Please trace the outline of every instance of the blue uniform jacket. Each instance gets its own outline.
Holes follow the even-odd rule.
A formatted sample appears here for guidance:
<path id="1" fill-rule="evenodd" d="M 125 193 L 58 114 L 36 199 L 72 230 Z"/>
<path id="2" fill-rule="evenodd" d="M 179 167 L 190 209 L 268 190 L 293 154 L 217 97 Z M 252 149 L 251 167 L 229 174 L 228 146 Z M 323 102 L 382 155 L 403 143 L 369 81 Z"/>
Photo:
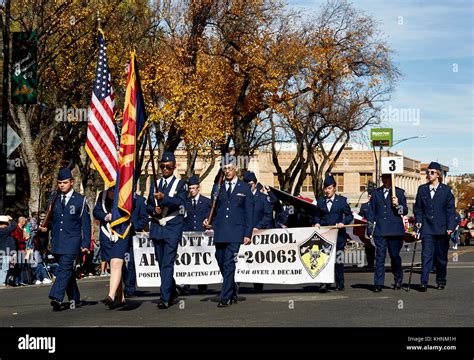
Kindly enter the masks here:
<path id="1" fill-rule="evenodd" d="M 369 210 L 367 220 L 373 223 L 375 220 L 375 226 L 374 235 L 383 236 L 404 236 L 405 232 L 403 222 L 402 215 L 406 215 L 408 211 L 407 203 L 404 190 L 397 187 L 395 189 L 401 211 L 399 215 L 399 207 L 396 208 L 392 206 L 392 189 L 390 188 L 386 199 L 384 196 L 383 187 L 380 187 L 373 191 L 371 199 L 369 203 Z"/>
<path id="2" fill-rule="evenodd" d="M 358 214 L 366 219 L 370 218 L 369 217 L 369 202 L 362 204 L 360 209 Z"/>
<path id="3" fill-rule="evenodd" d="M 134 194 L 133 199 L 133 208 L 131 221 L 133 225 L 129 234 L 134 237 L 135 231 L 142 231 L 148 223 L 148 215 L 146 207 L 146 202 L 144 197 Z M 103 191 L 99 193 L 99 195 L 96 204 L 94 208 L 93 213 L 94 218 L 100 222 L 100 233 L 99 237 L 100 241 L 110 240 L 108 236 L 103 232 L 102 227 L 106 228 L 108 223 L 105 219 L 106 215 L 112 211 L 107 208 L 105 202 L 105 198 L 107 191 Z"/>
<path id="4" fill-rule="evenodd" d="M 146 201 L 145 197 L 135 194 L 134 193 L 133 204 L 133 210 L 131 219 L 134 232 L 137 231 L 143 231 L 146 226 L 148 222 L 148 217 Z"/>
<path id="5" fill-rule="evenodd" d="M 352 211 L 349 205 L 346 197 L 342 196 L 336 194 L 333 201 L 330 212 L 328 209 L 326 202 L 326 197 L 323 197 L 317 200 L 317 210 L 313 222 L 315 224 L 319 224 L 322 226 L 333 226 L 338 223 L 342 223 L 346 225 L 350 224 L 353 220 L 353 216 Z M 346 231 L 344 227 L 338 231 L 338 240 L 341 241 L 346 239 Z"/>
<path id="6" fill-rule="evenodd" d="M 429 184 L 426 184 L 419 186 L 416 197 L 416 201 L 414 207 L 415 223 L 422 223 L 421 234 L 440 235 L 445 235 L 447 230 L 454 230 L 456 226 L 455 219 L 455 200 L 450 187 L 440 182 L 438 187 L 432 200 L 431 198 Z"/>
<path id="7" fill-rule="evenodd" d="M 164 208 L 168 208 L 166 216 L 176 215 L 174 218 L 167 222 L 165 226 L 160 225 L 154 217 L 156 215 L 154 211 L 155 205 L 154 191 L 155 186 L 152 182 L 147 202 L 147 212 L 152 218 L 150 233 L 150 237 L 153 239 L 172 239 L 180 242 L 182 235 L 184 221 L 185 207 L 187 196 L 187 188 L 185 182 L 174 177 L 165 190 L 162 189 L 163 179 L 160 180 L 158 186 L 158 191 L 163 192 L 165 197 L 157 203 L 164 212 Z M 172 198 L 169 193 L 175 181 L 179 181 L 175 193 Z"/>
<path id="8" fill-rule="evenodd" d="M 102 227 L 106 228 L 109 222 L 105 221 L 105 216 L 112 211 L 111 210 L 107 208 L 105 202 L 105 197 L 107 192 L 106 190 L 100 192 L 96 202 L 96 204 L 93 210 L 93 214 L 94 218 L 100 222 L 100 227 L 99 238 L 100 242 L 110 240 L 108 236 L 103 232 Z"/>
<path id="9" fill-rule="evenodd" d="M 207 230 L 203 226 L 203 222 L 209 215 L 212 204 L 210 199 L 200 194 L 199 199 L 196 205 L 196 208 L 193 207 L 191 198 L 187 198 L 186 205 L 187 217 L 185 218 L 184 231 L 203 231 Z"/>
<path id="10" fill-rule="evenodd" d="M 254 228 L 261 229 L 269 229 L 273 228 L 273 207 L 270 201 L 271 201 L 269 197 L 260 191 L 263 186 L 258 182 L 256 192 L 254 196 L 254 217 L 255 221 Z"/>
<path id="11" fill-rule="evenodd" d="M 254 198 L 249 185 L 243 182 L 238 179 L 229 199 L 226 190 L 225 182 L 222 184 L 218 198 L 216 212 L 216 216 L 213 222 L 214 238 L 214 243 L 243 243 L 244 236 L 251 238 L 253 229 L 253 224 Z M 212 195 L 216 194 L 217 185 L 214 185 Z"/>
<path id="12" fill-rule="evenodd" d="M 64 210 L 62 208 L 60 196 L 56 199 L 53 210 L 52 223 L 52 232 L 51 236 L 52 242 L 52 252 L 55 254 L 79 254 L 81 248 L 85 248 L 89 249 L 91 240 L 91 222 L 89 210 L 85 197 L 73 190 L 71 197 L 67 203 Z"/>

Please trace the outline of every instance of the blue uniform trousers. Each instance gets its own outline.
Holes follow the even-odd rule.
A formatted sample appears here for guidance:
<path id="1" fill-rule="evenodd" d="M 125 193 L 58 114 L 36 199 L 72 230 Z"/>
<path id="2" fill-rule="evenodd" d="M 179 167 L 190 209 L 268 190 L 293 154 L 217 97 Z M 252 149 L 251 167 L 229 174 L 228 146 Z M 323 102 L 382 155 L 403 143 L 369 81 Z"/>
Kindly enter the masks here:
<path id="1" fill-rule="evenodd" d="M 136 276 L 134 259 L 133 246 L 133 242 L 132 240 L 130 246 L 128 250 L 128 262 L 127 264 L 124 262 L 122 270 L 124 286 L 124 292 L 127 294 L 133 294 L 136 290 Z"/>
<path id="2" fill-rule="evenodd" d="M 76 303 L 80 301 L 80 293 L 76 281 L 74 265 L 74 262 L 77 256 L 78 255 L 72 254 L 60 254 L 55 256 L 57 256 L 59 265 L 56 274 L 56 279 L 53 285 L 49 294 L 49 298 L 61 302 L 63 301 L 65 293 L 67 294 L 69 300 L 74 300 Z"/>
<path id="3" fill-rule="evenodd" d="M 376 260 L 374 276 L 374 284 L 377 286 L 384 286 L 385 270 L 385 263 L 387 248 L 391 261 L 391 268 L 395 284 L 401 285 L 403 280 L 403 273 L 402 262 L 400 254 L 400 251 L 403 245 L 403 236 L 387 236 L 375 235 L 374 240 L 376 248 Z"/>
<path id="4" fill-rule="evenodd" d="M 221 302 L 226 302 L 232 298 L 232 297 L 237 296 L 237 287 L 235 283 L 235 277 L 236 261 L 240 246 L 241 243 L 233 242 L 231 243 L 215 243 L 216 250 L 215 255 L 217 261 L 223 278 L 223 283 L 220 296 Z"/>
<path id="5" fill-rule="evenodd" d="M 161 300 L 168 303 L 173 295 L 174 298 L 176 294 L 176 283 L 174 277 L 174 263 L 176 259 L 177 252 L 179 241 L 179 239 L 160 239 L 162 240 L 153 239 L 154 243 L 156 259 L 157 258 L 160 271 L 161 283 Z"/>
<path id="6" fill-rule="evenodd" d="M 433 266 L 433 262 L 436 264 L 436 283 L 439 285 L 446 285 L 449 242 L 449 236 L 445 235 L 431 235 L 422 235 L 422 267 L 421 284 L 427 285 L 429 280 L 429 274 Z"/>
<path id="7" fill-rule="evenodd" d="M 346 240 L 345 239 L 338 236 L 337 240 L 336 247 L 337 254 L 341 254 L 342 255 L 336 257 L 336 260 L 338 257 L 342 258 L 342 262 L 336 261 L 335 266 L 335 277 L 336 287 L 340 288 L 344 288 L 344 252 Z"/>

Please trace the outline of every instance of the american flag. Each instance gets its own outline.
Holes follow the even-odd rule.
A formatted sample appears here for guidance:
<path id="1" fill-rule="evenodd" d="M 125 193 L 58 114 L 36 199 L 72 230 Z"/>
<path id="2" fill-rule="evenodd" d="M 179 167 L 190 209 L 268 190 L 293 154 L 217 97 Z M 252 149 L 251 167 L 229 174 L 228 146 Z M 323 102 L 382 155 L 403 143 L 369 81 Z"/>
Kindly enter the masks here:
<path id="1" fill-rule="evenodd" d="M 107 60 L 105 40 L 102 31 L 99 31 L 98 37 L 99 41 L 99 50 L 96 74 L 88 116 L 88 127 L 86 144 L 85 148 L 95 168 L 100 174 L 104 181 L 109 187 L 115 184 L 117 173 L 117 141 L 114 123 L 114 94 L 111 80 L 111 76 Z"/>

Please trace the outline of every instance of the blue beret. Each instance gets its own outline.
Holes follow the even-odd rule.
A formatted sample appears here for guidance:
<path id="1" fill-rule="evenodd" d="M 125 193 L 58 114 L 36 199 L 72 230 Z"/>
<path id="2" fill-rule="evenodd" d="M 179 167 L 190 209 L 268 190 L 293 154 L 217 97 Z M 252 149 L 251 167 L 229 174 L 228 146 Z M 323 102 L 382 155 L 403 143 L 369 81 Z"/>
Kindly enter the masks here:
<path id="1" fill-rule="evenodd" d="M 325 178 L 324 183 L 324 187 L 327 187 L 331 185 L 335 185 L 336 183 L 336 182 L 333 176 L 331 175 L 327 175 Z"/>
<path id="2" fill-rule="evenodd" d="M 164 152 L 161 159 L 161 162 L 176 162 L 176 160 L 174 154 L 171 152 Z"/>
<path id="3" fill-rule="evenodd" d="M 441 172 L 441 165 L 439 163 L 435 162 L 431 162 L 428 167 L 428 169 L 440 170 Z"/>
<path id="4" fill-rule="evenodd" d="M 61 181 L 71 179 L 73 178 L 71 170 L 67 168 L 63 168 L 59 170 L 58 181 Z"/>
<path id="5" fill-rule="evenodd" d="M 251 181 L 256 182 L 257 182 L 257 179 L 254 172 L 248 171 L 244 173 L 243 177 L 243 181 L 247 183 Z"/>
<path id="6" fill-rule="evenodd" d="M 188 184 L 189 186 L 194 185 L 199 185 L 200 183 L 199 178 L 196 176 L 191 176 L 188 180 Z"/>

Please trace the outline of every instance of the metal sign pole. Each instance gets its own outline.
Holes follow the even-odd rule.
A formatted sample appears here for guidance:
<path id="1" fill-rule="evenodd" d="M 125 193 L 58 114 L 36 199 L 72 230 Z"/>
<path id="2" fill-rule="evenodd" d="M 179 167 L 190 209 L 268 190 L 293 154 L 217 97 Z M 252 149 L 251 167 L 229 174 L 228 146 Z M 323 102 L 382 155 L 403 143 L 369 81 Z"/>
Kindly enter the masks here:
<path id="1" fill-rule="evenodd" d="M 2 98 L 1 124 L 0 143 L 0 215 L 5 213 L 6 182 L 7 162 L 7 130 L 9 107 L 9 56 L 10 50 L 9 45 L 10 37 L 10 33 L 9 29 L 10 25 L 10 0 L 6 0 L 4 4 L 5 14 L 5 21 L 3 29 L 3 67 Z"/>

